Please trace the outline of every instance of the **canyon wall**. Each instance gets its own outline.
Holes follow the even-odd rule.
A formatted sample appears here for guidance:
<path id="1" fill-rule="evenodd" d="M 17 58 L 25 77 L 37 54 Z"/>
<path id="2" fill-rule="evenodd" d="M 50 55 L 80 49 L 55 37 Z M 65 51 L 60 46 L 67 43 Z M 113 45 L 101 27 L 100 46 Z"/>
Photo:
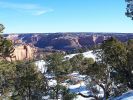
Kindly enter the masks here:
<path id="1" fill-rule="evenodd" d="M 90 47 L 96 44 L 100 44 L 105 40 L 111 37 L 114 37 L 123 42 L 125 42 L 129 40 L 129 39 L 133 39 L 133 34 L 131 33 L 83 33 L 77 32 L 79 33 L 52 33 L 36 34 L 15 34 L 5 35 L 6 38 L 11 39 L 14 43 L 15 44 L 21 43 L 22 44 L 30 44 L 31 46 L 35 46 L 35 47 L 44 49 L 49 50 L 58 50 L 69 51 L 74 50 L 78 48 L 85 47 Z M 23 47 L 18 47 L 18 49 L 20 49 L 25 50 L 18 54 L 20 55 L 23 54 L 23 52 L 26 52 L 26 49 L 22 49 Z M 31 53 L 28 54 L 26 58 L 27 58 L 31 57 Z M 15 59 L 21 59 L 21 57 L 19 56 L 19 57 Z M 26 57 L 22 57 L 23 60 Z M 17 50 L 14 52 L 18 52 Z"/>
<path id="2" fill-rule="evenodd" d="M 34 58 L 34 54 L 36 50 L 34 49 L 36 48 L 32 48 L 32 47 L 28 45 L 24 45 L 20 44 L 21 45 L 15 45 L 14 48 L 13 57 L 11 58 L 6 58 L 10 61 L 13 60 L 11 61 L 22 60 L 29 60 Z"/>

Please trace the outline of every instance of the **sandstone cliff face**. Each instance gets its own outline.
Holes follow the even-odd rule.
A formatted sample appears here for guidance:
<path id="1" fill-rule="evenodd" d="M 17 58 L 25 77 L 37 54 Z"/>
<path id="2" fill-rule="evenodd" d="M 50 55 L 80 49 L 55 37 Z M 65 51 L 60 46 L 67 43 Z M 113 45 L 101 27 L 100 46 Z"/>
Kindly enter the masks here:
<path id="1" fill-rule="evenodd" d="M 33 59 L 34 55 L 35 49 L 31 47 L 28 45 L 18 45 L 20 46 L 15 46 L 15 49 L 13 53 L 13 58 L 7 58 L 10 60 L 14 60 L 12 61 L 16 60 L 14 61 L 19 60 L 24 60 Z"/>
<path id="2" fill-rule="evenodd" d="M 20 34 L 14 35 L 16 34 L 10 35 L 6 35 L 7 38 L 12 40 L 15 42 L 13 43 L 19 44 L 17 43 L 24 44 L 30 44 L 36 47 L 44 49 L 53 50 L 62 50 L 66 51 L 75 50 L 76 48 L 85 47 L 90 47 L 96 44 L 100 44 L 101 43 L 105 40 L 113 36 L 114 37 L 115 37 L 119 40 L 123 42 L 127 41 L 129 39 L 133 39 L 133 34 L 130 34 L 126 33 L 128 34 L 117 33 L 113 34 L 115 33 L 82 33 L 78 32 L 80 33 L 55 33 L 51 34 L 53 33 L 47 34 L 49 33 L 45 34 Z M 22 51 L 20 52 L 24 52 L 26 51 Z M 20 58 L 15 58 L 17 59 L 21 58 L 19 57 Z M 15 52 L 17 52 L 16 50 Z"/>

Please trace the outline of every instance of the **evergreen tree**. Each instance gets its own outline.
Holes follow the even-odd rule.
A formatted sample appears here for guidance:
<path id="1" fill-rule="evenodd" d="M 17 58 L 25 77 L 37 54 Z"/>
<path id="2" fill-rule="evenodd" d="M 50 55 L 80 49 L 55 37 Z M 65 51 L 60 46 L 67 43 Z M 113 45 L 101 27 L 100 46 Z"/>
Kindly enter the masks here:
<path id="1" fill-rule="evenodd" d="M 89 66 L 88 69 L 88 73 L 92 78 L 92 80 L 102 88 L 103 88 L 104 92 L 104 98 L 106 99 L 110 96 L 115 94 L 111 94 L 116 92 L 112 92 L 114 91 L 114 87 L 117 87 L 117 84 L 119 84 L 119 82 L 115 82 L 118 80 L 116 79 L 120 80 L 120 78 L 118 76 L 120 75 L 117 69 L 124 67 L 126 63 L 127 60 L 126 53 L 127 55 L 126 51 L 127 52 L 125 47 L 124 44 L 118 41 L 114 38 L 110 38 L 110 39 L 104 41 L 99 50 L 95 50 L 97 51 L 95 52 L 97 56 L 95 57 L 97 57 L 97 61 L 93 66 Z M 106 85 L 101 85 L 104 84 Z M 117 79 L 116 78 L 117 76 Z"/>
<path id="2" fill-rule="evenodd" d="M 36 67 L 32 62 L 26 61 L 24 62 L 18 62 L 16 65 L 16 76 L 17 74 L 16 78 L 15 83 L 16 81 L 15 85 L 15 89 L 14 94 L 12 97 L 13 99 L 18 98 L 18 97 L 22 99 L 33 100 L 40 100 L 40 98 L 44 95 L 45 95 L 47 89 L 47 85 L 46 80 L 43 74 L 38 71 Z"/>
<path id="3" fill-rule="evenodd" d="M 6 57 L 10 57 L 12 56 L 12 52 L 14 51 L 13 45 L 11 41 L 6 39 L 7 38 L 2 37 L 4 36 L 0 34 L 0 89 L 1 99 L 10 99 L 7 97 L 9 97 L 14 87 L 14 81 L 16 76 L 15 71 L 16 69 L 14 63 L 13 63 L 6 61 L 2 61 L 7 59 L 6 58 Z M 0 26 L 0 33 L 2 33 L 5 28 L 1 23 Z"/>
<path id="4" fill-rule="evenodd" d="M 82 67 L 82 63 L 83 59 L 84 59 L 83 54 L 80 54 L 76 55 L 70 59 L 70 62 L 72 66 L 72 70 L 75 71 L 80 71 L 81 67 Z"/>
<path id="5" fill-rule="evenodd" d="M 0 36 L 0 57 L 6 60 L 7 56 L 8 57 L 12 58 L 13 55 L 12 54 L 14 51 L 14 49 L 12 41 L 9 40 L 5 38 L 1 35 Z M 3 31 L 5 27 L 1 24 L 0 25 L 0 33 L 3 32 Z"/>
<path id="6" fill-rule="evenodd" d="M 126 16 L 131 18 L 133 21 L 133 0 L 124 0 L 127 2 L 127 6 L 126 10 L 127 10 L 125 14 L 126 14 Z"/>
<path id="7" fill-rule="evenodd" d="M 127 43 L 126 47 L 127 51 L 126 58 L 125 56 L 126 60 L 125 64 L 118 65 L 120 66 L 116 68 L 116 69 L 118 73 L 119 82 L 120 82 L 128 86 L 128 88 L 133 89 L 133 61 L 132 63 L 133 55 L 133 43 L 132 45 L 133 41 L 133 40 L 129 40 Z"/>
<path id="8" fill-rule="evenodd" d="M 80 73 L 82 74 L 86 74 L 87 73 L 87 69 L 95 63 L 94 59 L 92 58 L 84 58 L 82 61 L 82 65 L 79 70 Z"/>
<path id="9" fill-rule="evenodd" d="M 47 65 L 49 73 L 53 73 L 55 76 L 56 82 L 57 80 L 57 85 L 56 86 L 52 88 L 52 93 L 51 98 L 54 99 L 58 99 L 59 98 L 59 94 L 63 92 L 61 92 L 62 90 L 62 86 L 60 85 L 62 81 L 65 81 L 63 80 L 67 79 L 66 74 L 70 73 L 72 68 L 70 62 L 69 61 L 65 61 L 64 59 L 64 55 L 61 53 L 55 53 L 51 55 L 50 55 L 47 60 Z"/>
<path id="10" fill-rule="evenodd" d="M 10 62 L 0 60 L 0 92 L 1 96 L 0 99 L 4 99 L 6 97 L 8 100 L 10 97 L 10 95 L 14 89 L 14 84 L 16 83 L 14 83 L 16 75 L 15 72 L 16 68 L 14 63 L 10 63 Z"/>

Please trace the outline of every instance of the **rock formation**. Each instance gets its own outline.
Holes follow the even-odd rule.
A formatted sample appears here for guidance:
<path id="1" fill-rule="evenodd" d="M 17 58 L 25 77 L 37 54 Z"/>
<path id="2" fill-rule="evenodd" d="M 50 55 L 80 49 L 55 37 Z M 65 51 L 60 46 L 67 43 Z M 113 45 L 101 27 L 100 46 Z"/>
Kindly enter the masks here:
<path id="1" fill-rule="evenodd" d="M 16 34 L 5 35 L 6 38 L 13 40 L 15 44 L 30 44 L 38 48 L 40 48 L 45 49 L 50 51 L 57 50 L 69 51 L 74 50 L 78 48 L 85 47 L 90 47 L 96 44 L 100 44 L 101 43 L 105 40 L 111 37 L 115 37 L 119 40 L 123 42 L 125 42 L 130 39 L 133 39 L 133 34 L 131 33 L 100 33 L 91 33 L 85 32 L 87 33 L 82 33 L 78 32 L 78 33 L 53 33 L 37 34 L 20 34 L 14 35 Z M 25 51 L 20 51 L 22 52 L 26 52 L 26 48 Z M 21 59 L 19 58 L 21 57 L 17 58 L 15 59 Z M 23 48 L 22 46 L 21 48 Z M 15 52 L 17 52 L 16 50 Z"/>
<path id="2" fill-rule="evenodd" d="M 28 45 L 24 45 L 20 44 L 21 45 L 17 45 L 16 44 L 15 49 L 13 53 L 13 57 L 11 58 L 6 58 L 9 60 L 14 60 L 12 61 L 20 60 L 24 60 L 33 59 L 34 57 L 35 49 Z"/>

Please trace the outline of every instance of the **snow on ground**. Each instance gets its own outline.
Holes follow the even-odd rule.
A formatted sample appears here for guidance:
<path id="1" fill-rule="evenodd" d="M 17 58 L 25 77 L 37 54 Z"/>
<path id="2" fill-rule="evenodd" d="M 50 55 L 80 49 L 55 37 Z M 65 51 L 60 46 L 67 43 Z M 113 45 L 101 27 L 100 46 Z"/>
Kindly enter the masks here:
<path id="1" fill-rule="evenodd" d="M 130 92 L 125 93 L 122 95 L 113 99 L 109 99 L 112 100 L 133 100 L 133 91 L 128 91 Z"/>
<path id="2" fill-rule="evenodd" d="M 70 91 L 70 92 L 78 94 L 80 93 L 86 96 L 93 95 L 93 93 L 89 90 L 89 86 L 88 88 L 87 86 L 91 80 L 90 77 L 89 77 L 86 75 L 81 75 L 77 72 L 75 72 L 68 75 L 69 76 L 73 77 L 70 79 L 74 80 L 78 80 L 77 83 L 78 84 L 70 84 L 68 87 L 68 88 Z M 104 93 L 103 89 L 97 85 L 96 86 L 96 87 L 99 91 L 98 95 L 99 97 L 103 97 Z M 83 97 L 78 95 L 76 99 L 74 100 L 92 100 L 92 98 L 85 98 Z"/>
<path id="3" fill-rule="evenodd" d="M 95 99 L 91 97 L 89 98 L 85 98 L 79 95 L 73 100 L 95 100 Z"/>
<path id="4" fill-rule="evenodd" d="M 38 71 L 42 71 L 40 72 L 43 73 L 47 71 L 47 67 L 45 67 L 46 63 L 44 60 L 38 60 L 40 61 L 36 61 L 35 64 L 38 68 Z"/>
<path id="5" fill-rule="evenodd" d="M 62 85 L 66 86 L 70 91 L 71 92 L 76 93 L 76 94 L 80 93 L 87 96 L 88 95 L 92 94 L 91 93 L 87 88 L 86 83 L 86 76 L 88 79 L 87 75 L 81 75 L 77 72 L 74 72 L 68 75 L 69 76 L 73 77 L 74 80 L 80 81 L 79 83 L 75 84 L 71 84 L 68 82 L 67 81 L 62 83 Z M 133 91 L 128 91 L 130 92 L 125 93 L 122 95 L 118 97 L 111 99 L 108 100 L 133 100 Z M 43 73 L 47 71 L 46 62 L 43 60 L 38 60 L 40 61 L 36 61 L 35 64 L 38 68 L 38 70 L 42 72 Z M 48 85 L 52 87 L 56 85 L 57 83 L 57 81 L 53 79 L 54 77 L 54 75 L 50 74 L 45 74 L 45 75 L 48 80 Z M 92 53 L 94 51 L 90 51 L 82 53 L 84 57 L 89 58 L 93 58 L 95 61 L 96 56 Z M 76 100 L 91 100 L 94 98 L 85 98 L 79 95 L 78 94 L 77 98 L 73 99 Z M 64 57 L 65 59 L 69 59 L 75 56 L 76 55 L 80 54 L 78 53 L 74 54 L 71 54 Z M 100 93 L 97 95 L 102 96 L 103 96 L 103 90 L 100 89 Z M 45 100 L 46 98 L 50 98 L 46 96 L 47 97 L 44 96 Z M 99 88 L 98 85 L 97 88 Z"/>
<path id="6" fill-rule="evenodd" d="M 38 60 L 40 61 L 36 61 L 35 64 L 38 68 L 38 70 L 42 72 L 43 74 L 45 71 L 45 74 L 47 70 L 46 63 L 44 60 Z M 93 58 L 95 60 L 96 57 L 95 56 L 93 53 L 93 51 L 88 51 L 83 53 L 82 53 L 85 58 Z M 68 59 L 69 59 L 75 56 L 76 55 L 81 54 L 79 53 L 75 53 L 77 54 L 73 54 L 67 55 L 63 58 Z"/>
<path id="7" fill-rule="evenodd" d="M 44 96 L 43 95 L 42 100 L 49 100 L 50 96 L 48 95 Z"/>
<path id="8" fill-rule="evenodd" d="M 95 60 L 96 57 L 95 56 L 93 53 L 93 51 L 87 51 L 89 52 L 84 52 L 83 55 L 85 58 L 93 58 Z"/>
<path id="9" fill-rule="evenodd" d="M 45 74 L 44 76 L 48 79 L 53 79 L 55 76 L 52 74 Z"/>
<path id="10" fill-rule="evenodd" d="M 85 86 L 84 82 L 80 82 L 80 83 L 74 85 L 70 85 L 69 88 L 70 89 L 75 89 L 83 87 L 85 87 Z"/>
<path id="11" fill-rule="evenodd" d="M 93 58 L 95 60 L 96 57 L 95 56 L 93 53 L 93 51 L 88 51 L 80 54 L 83 54 L 84 57 L 87 58 Z M 77 55 L 81 53 L 78 53 L 74 54 L 67 55 L 63 58 L 67 59 L 70 59 L 76 55 Z"/>
<path id="12" fill-rule="evenodd" d="M 81 75 L 77 72 L 74 72 L 68 75 L 69 76 L 72 78 L 70 79 L 67 81 L 67 80 L 61 83 L 62 85 L 67 87 L 70 91 L 70 92 L 78 94 L 79 93 L 80 93 L 86 96 L 91 95 L 92 95 L 92 93 L 87 87 L 87 83 L 89 82 L 90 78 L 86 75 Z M 38 60 L 40 61 L 36 61 L 35 64 L 38 68 L 38 70 L 42 72 L 42 73 L 46 73 L 47 71 L 46 62 L 43 60 Z M 57 81 L 54 79 L 54 75 L 52 74 L 44 74 L 45 76 L 48 80 L 48 85 L 51 87 L 53 87 L 57 85 Z M 95 56 L 93 53 L 93 51 L 90 51 L 82 53 L 85 58 L 93 58 L 95 60 L 96 57 Z M 92 100 L 92 98 L 85 98 L 79 95 L 78 95 L 76 99 L 73 100 Z M 69 59 L 76 55 L 80 54 L 78 53 L 74 54 L 71 54 L 64 57 L 65 59 Z M 68 81 L 71 80 L 75 81 L 75 83 L 72 83 Z M 100 95 L 104 95 L 103 94 L 101 91 Z M 44 98 L 49 98 L 46 96 L 44 96 Z"/>
<path id="13" fill-rule="evenodd" d="M 53 87 L 57 85 L 57 81 L 53 79 L 49 79 L 51 80 L 48 80 L 48 86 Z"/>
<path id="14" fill-rule="evenodd" d="M 80 93 L 87 96 L 91 94 L 91 93 L 88 89 L 84 80 L 86 76 L 87 75 L 81 75 L 78 73 L 75 72 L 68 75 L 72 77 L 71 79 L 75 81 L 77 80 L 77 83 L 75 84 L 70 84 L 68 87 L 68 88 L 70 91 L 70 92 L 78 94 L 79 93 Z"/>

